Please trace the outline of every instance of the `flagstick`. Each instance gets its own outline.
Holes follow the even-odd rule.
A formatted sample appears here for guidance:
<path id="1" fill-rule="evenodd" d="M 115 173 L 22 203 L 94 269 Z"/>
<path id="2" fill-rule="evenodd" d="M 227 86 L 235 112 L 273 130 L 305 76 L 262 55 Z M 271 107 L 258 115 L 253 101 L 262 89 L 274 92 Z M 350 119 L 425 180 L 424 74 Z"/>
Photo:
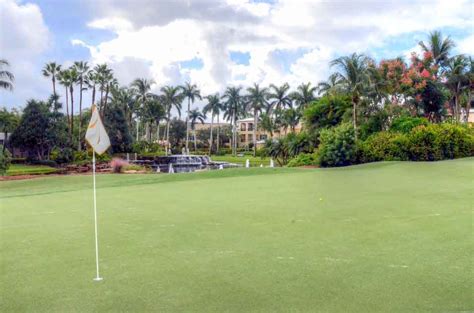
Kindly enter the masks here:
<path id="1" fill-rule="evenodd" d="M 98 243 L 98 236 L 97 215 L 96 194 L 96 165 L 95 156 L 95 152 L 93 149 L 93 188 L 94 208 L 95 228 L 95 239 L 96 259 L 96 278 L 94 278 L 94 281 L 100 281 L 104 279 L 99 276 L 99 264 Z"/>

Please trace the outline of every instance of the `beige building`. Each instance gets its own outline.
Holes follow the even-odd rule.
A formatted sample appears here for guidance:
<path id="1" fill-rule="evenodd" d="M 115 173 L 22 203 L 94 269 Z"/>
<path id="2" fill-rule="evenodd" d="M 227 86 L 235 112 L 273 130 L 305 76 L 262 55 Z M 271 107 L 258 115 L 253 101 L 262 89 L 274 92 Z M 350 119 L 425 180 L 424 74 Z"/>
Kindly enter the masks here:
<path id="1" fill-rule="evenodd" d="M 238 147 L 244 147 L 250 145 L 248 144 L 253 144 L 254 128 L 255 127 L 254 122 L 254 117 L 249 118 L 241 119 L 237 121 L 238 143 Z M 257 147 L 262 146 L 266 140 L 271 138 L 270 133 L 257 128 L 256 135 Z M 286 135 L 289 130 L 281 129 L 273 132 L 273 138 L 277 138 L 281 136 Z M 302 126 L 300 122 L 295 128 L 295 132 L 298 133 L 302 130 Z"/>

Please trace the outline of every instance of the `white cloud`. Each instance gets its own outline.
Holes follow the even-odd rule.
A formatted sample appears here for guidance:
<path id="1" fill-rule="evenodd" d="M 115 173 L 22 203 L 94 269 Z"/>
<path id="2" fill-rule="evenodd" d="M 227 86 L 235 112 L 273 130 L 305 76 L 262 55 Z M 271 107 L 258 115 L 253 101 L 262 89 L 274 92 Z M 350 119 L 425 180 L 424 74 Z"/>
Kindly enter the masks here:
<path id="1" fill-rule="evenodd" d="M 457 51 L 458 49 L 459 53 L 469 55 L 474 55 L 474 34 L 465 38 L 459 42 L 457 46 Z"/>
<path id="2" fill-rule="evenodd" d="M 470 26 L 469 2 L 465 1 L 453 3 L 440 0 L 431 2 L 421 1 L 362 1 L 342 2 L 281 0 L 274 4 L 244 0 L 225 0 L 225 2 L 210 0 L 196 2 L 176 1 L 157 4 L 144 0 L 138 1 L 143 4 L 130 12 L 128 2 L 113 6 L 106 0 L 102 18 L 92 22 L 88 25 L 113 30 L 117 33 L 117 38 L 89 47 L 94 62 L 122 62 L 128 56 L 150 61 L 151 76 L 160 84 L 174 84 L 189 79 L 200 85 L 206 93 L 221 90 L 228 84 L 275 83 L 290 82 L 294 84 L 309 81 L 316 83 L 327 78 L 329 72 L 328 63 L 334 56 L 355 51 L 364 52 L 383 45 L 386 38 L 416 31 L 425 31 L 447 26 L 465 28 Z M 286 71 L 271 56 L 277 50 L 304 49 L 308 52 L 293 62 Z M 249 65 L 234 64 L 229 56 L 229 51 L 250 52 Z M 178 66 L 178 62 L 200 57 L 204 65 L 202 69 L 183 69 Z M 148 13 L 162 8 L 153 21 Z M 109 10 L 116 16 L 108 14 Z"/>
<path id="3" fill-rule="evenodd" d="M 43 17 L 40 9 L 37 5 L 28 3 L 24 4 L 20 4 L 10 0 L 0 0 L 0 57 L 8 60 L 11 66 L 9 70 L 15 75 L 14 89 L 13 93 L 5 91 L 1 91 L 0 106 L 15 107 L 23 106 L 26 100 L 35 97 L 39 97 L 43 98 L 50 93 L 50 87 L 48 83 L 41 75 L 41 66 L 36 62 L 43 52 L 45 52 L 51 44 L 51 37 L 48 29 L 43 20 Z"/>

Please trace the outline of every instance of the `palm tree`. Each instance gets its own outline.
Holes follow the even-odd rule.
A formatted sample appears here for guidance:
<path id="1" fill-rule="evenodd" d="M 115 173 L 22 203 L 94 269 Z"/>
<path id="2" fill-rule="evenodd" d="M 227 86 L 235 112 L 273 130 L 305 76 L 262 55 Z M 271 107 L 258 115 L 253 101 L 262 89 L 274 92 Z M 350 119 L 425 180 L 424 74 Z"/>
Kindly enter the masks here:
<path id="1" fill-rule="evenodd" d="M 69 98 L 68 94 L 69 92 L 69 88 L 73 83 L 71 77 L 70 71 L 68 69 L 60 71 L 57 78 L 58 78 L 59 83 L 65 87 L 66 108 L 66 115 L 68 123 L 68 128 L 70 133 L 71 129 L 70 124 L 71 124 L 69 112 Z"/>
<path id="2" fill-rule="evenodd" d="M 131 84 L 131 88 L 134 92 L 136 96 L 136 110 L 140 110 L 149 99 L 156 97 L 157 96 L 151 93 L 151 86 L 156 83 L 154 80 L 150 80 L 143 78 L 136 78 Z M 137 118 L 137 128 L 136 141 L 138 141 L 138 132 L 139 122 Z M 146 125 L 147 133 L 146 135 L 148 136 L 149 128 L 148 122 Z"/>
<path id="3" fill-rule="evenodd" d="M 420 41 L 419 44 L 423 51 L 428 52 L 432 54 L 434 61 L 436 65 L 445 66 L 449 59 L 449 54 L 455 45 L 449 36 L 444 39 L 441 31 L 434 31 L 429 34 L 427 39 L 427 43 Z"/>
<path id="4" fill-rule="evenodd" d="M 330 75 L 328 80 L 324 82 L 320 82 L 317 87 L 318 89 L 318 94 L 321 95 L 321 94 L 326 95 L 333 96 L 339 92 L 339 86 L 340 86 L 337 75 Z"/>
<path id="5" fill-rule="evenodd" d="M 268 94 L 268 100 L 274 100 L 270 102 L 270 111 L 275 109 L 278 110 L 287 107 L 292 107 L 292 100 L 288 92 L 290 88 L 289 84 L 287 83 L 286 83 L 279 87 L 273 84 L 270 85 L 270 90 Z"/>
<path id="6" fill-rule="evenodd" d="M 74 85 L 78 82 L 79 76 L 77 71 L 75 67 L 71 66 L 68 71 L 69 73 L 69 88 L 71 104 L 71 117 L 70 124 L 71 122 L 70 129 L 70 140 L 72 144 L 72 139 L 74 128 Z"/>
<path id="7" fill-rule="evenodd" d="M 172 86 L 165 86 L 160 89 L 163 93 L 161 97 L 163 105 L 165 109 L 167 118 L 166 133 L 166 141 L 167 145 L 166 150 L 166 154 L 168 153 L 169 145 L 169 133 L 171 118 L 171 111 L 174 107 L 178 112 L 179 117 L 181 114 L 181 105 L 183 97 L 182 93 L 180 93 L 181 88 Z"/>
<path id="8" fill-rule="evenodd" d="M 273 133 L 275 130 L 275 125 L 274 120 L 275 120 L 269 113 L 265 113 L 265 112 L 260 114 L 260 125 L 261 129 L 270 134 L 270 138 L 273 138 Z"/>
<path id="9" fill-rule="evenodd" d="M 193 102 L 197 99 L 202 100 L 202 98 L 200 94 L 200 91 L 195 84 L 192 84 L 188 82 L 186 82 L 184 86 L 181 87 L 183 96 L 183 100 L 187 98 L 188 102 L 186 117 L 186 146 L 185 144 L 186 151 L 188 151 L 189 133 L 189 121 L 190 107 Z"/>
<path id="10" fill-rule="evenodd" d="M 232 129 L 232 149 L 233 155 L 236 155 L 237 145 L 237 134 L 236 129 L 237 121 L 240 116 L 244 115 L 244 98 L 240 93 L 243 87 L 227 87 L 222 97 L 224 101 L 224 118 L 231 121 Z"/>
<path id="11" fill-rule="evenodd" d="M 134 89 L 125 87 L 118 88 L 113 88 L 111 91 L 111 95 L 110 100 L 113 105 L 121 108 L 125 114 L 129 128 L 133 127 L 132 126 L 132 118 L 133 114 L 136 110 L 136 100 Z"/>
<path id="12" fill-rule="evenodd" d="M 199 122 L 204 125 L 204 121 L 206 117 L 203 113 L 196 109 L 189 111 L 189 117 L 191 129 L 193 131 L 194 139 L 194 151 L 197 151 L 197 147 L 196 132 L 195 127 L 197 123 L 198 122 Z"/>
<path id="13" fill-rule="evenodd" d="M 13 86 L 14 76 L 10 71 L 6 70 L 3 69 L 4 66 L 9 66 L 9 62 L 8 61 L 4 59 L 0 59 L 0 88 L 9 90 L 13 90 Z"/>
<path id="14" fill-rule="evenodd" d="M 301 117 L 301 111 L 293 108 L 289 108 L 289 109 L 283 111 L 283 114 L 281 115 L 283 127 L 285 128 L 285 130 L 289 127 L 292 132 L 295 132 L 295 129 L 299 122 Z"/>
<path id="15" fill-rule="evenodd" d="M 80 151 L 82 146 L 81 145 L 81 140 L 82 118 L 82 97 L 83 91 L 87 88 L 83 86 L 86 79 L 86 76 L 89 70 L 89 67 L 87 62 L 81 61 L 79 62 L 74 62 L 74 67 L 76 71 L 78 76 L 78 80 L 77 80 L 80 90 L 79 89 L 80 94 L 79 103 L 79 126 L 78 139 L 79 137 L 78 144 L 78 150 Z"/>
<path id="16" fill-rule="evenodd" d="M 44 77 L 51 77 L 52 84 L 53 88 L 53 93 L 55 100 L 54 99 L 55 105 L 56 108 L 57 106 L 57 100 L 56 85 L 56 81 L 61 70 L 61 65 L 55 63 L 55 62 L 51 62 L 46 64 L 42 71 L 42 73 Z"/>
<path id="17" fill-rule="evenodd" d="M 295 92 L 291 93 L 291 97 L 295 102 L 300 110 L 304 110 L 308 105 L 308 104 L 316 99 L 315 94 L 317 87 L 313 87 L 309 81 L 307 84 L 303 83 L 297 87 L 297 89 Z"/>
<path id="18" fill-rule="evenodd" d="M 112 70 L 105 64 L 99 64 L 94 67 L 96 81 L 99 86 L 100 94 L 100 100 L 99 104 L 100 110 L 102 117 L 106 108 L 108 95 L 109 90 L 111 85 L 114 81 L 113 74 Z M 105 91 L 105 97 L 103 96 Z"/>
<path id="19" fill-rule="evenodd" d="M 246 98 L 249 106 L 248 108 L 252 110 L 254 118 L 253 137 L 253 156 L 256 157 L 257 143 L 257 137 L 256 139 L 258 124 L 258 116 L 261 111 L 265 108 L 267 104 L 268 90 L 267 88 L 261 88 L 258 84 L 254 83 L 253 87 L 247 88 L 248 94 Z"/>
<path id="20" fill-rule="evenodd" d="M 469 60 L 463 55 L 459 55 L 450 59 L 447 63 L 447 70 L 445 71 L 446 79 L 446 83 L 447 88 L 451 91 L 452 97 L 454 104 L 454 112 L 455 120 L 459 122 L 460 118 L 460 100 L 461 94 L 465 88 L 468 88 L 470 84 L 469 80 L 468 73 Z"/>
<path id="21" fill-rule="evenodd" d="M 214 116 L 218 115 L 217 116 L 218 121 L 216 122 L 219 124 L 219 116 L 221 107 L 220 98 L 219 93 L 205 97 L 208 101 L 208 103 L 204 106 L 203 111 L 204 114 L 211 113 L 210 139 L 209 142 L 209 155 L 213 154 L 212 153 L 213 141 L 213 128 Z M 219 125 L 218 127 L 217 139 L 217 143 L 219 146 Z"/>
<path id="22" fill-rule="evenodd" d="M 365 55 L 353 53 L 351 56 L 344 56 L 333 60 L 330 64 L 339 70 L 333 74 L 341 86 L 351 97 L 353 108 L 353 125 L 355 133 L 355 138 L 357 141 L 357 108 L 368 81 L 368 68 L 369 60 Z"/>
<path id="23" fill-rule="evenodd" d="M 157 138 L 159 141 L 159 124 L 160 120 L 164 118 L 165 114 L 165 110 L 159 100 L 155 97 L 156 98 L 151 98 L 146 100 L 142 107 L 142 117 L 147 124 L 147 125 L 151 125 L 156 124 L 157 130 Z M 152 139 L 151 131 L 147 131 L 147 138 L 150 143 Z"/>
<path id="24" fill-rule="evenodd" d="M 92 95 L 91 103 L 92 105 L 95 104 L 96 91 L 96 87 L 98 83 L 98 75 L 96 71 L 94 70 L 90 70 L 85 77 L 84 80 L 85 85 L 89 88 L 88 89 L 92 90 Z"/>

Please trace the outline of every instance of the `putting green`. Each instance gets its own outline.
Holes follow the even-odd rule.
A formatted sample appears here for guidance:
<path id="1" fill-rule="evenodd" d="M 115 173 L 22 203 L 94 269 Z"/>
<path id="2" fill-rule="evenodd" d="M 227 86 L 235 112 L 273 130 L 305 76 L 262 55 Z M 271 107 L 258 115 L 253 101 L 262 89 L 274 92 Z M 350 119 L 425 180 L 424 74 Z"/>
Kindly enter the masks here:
<path id="1" fill-rule="evenodd" d="M 97 176 L 98 194 L 100 254 L 103 282 L 93 282 L 95 271 L 91 176 L 49 177 L 23 181 L 0 182 L 0 312 L 302 312 L 445 312 L 474 310 L 472 298 L 473 284 L 472 265 L 473 245 L 472 218 L 474 158 L 432 163 L 379 163 L 336 169 L 237 169 L 190 174 L 102 175 Z"/>

